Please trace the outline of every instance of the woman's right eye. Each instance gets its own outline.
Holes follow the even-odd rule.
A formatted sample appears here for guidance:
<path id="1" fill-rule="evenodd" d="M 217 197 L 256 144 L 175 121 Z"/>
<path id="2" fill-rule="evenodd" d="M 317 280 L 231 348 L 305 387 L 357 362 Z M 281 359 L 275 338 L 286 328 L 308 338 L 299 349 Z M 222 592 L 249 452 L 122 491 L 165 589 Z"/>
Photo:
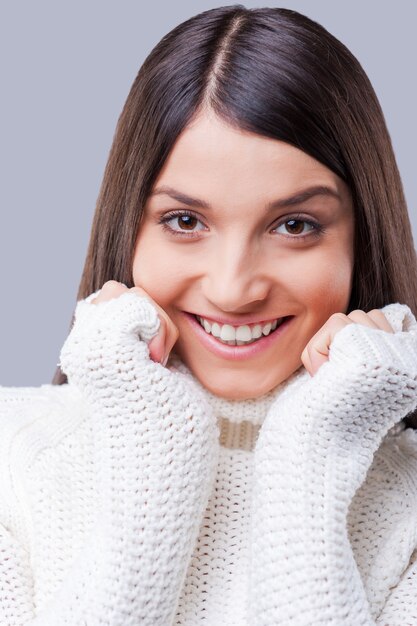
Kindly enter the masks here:
<path id="1" fill-rule="evenodd" d="M 188 212 L 173 212 L 162 217 L 159 222 L 165 229 L 174 234 L 177 234 L 181 236 L 195 233 L 206 229 L 200 220 L 194 215 Z M 196 228 L 199 224 L 201 228 Z"/>

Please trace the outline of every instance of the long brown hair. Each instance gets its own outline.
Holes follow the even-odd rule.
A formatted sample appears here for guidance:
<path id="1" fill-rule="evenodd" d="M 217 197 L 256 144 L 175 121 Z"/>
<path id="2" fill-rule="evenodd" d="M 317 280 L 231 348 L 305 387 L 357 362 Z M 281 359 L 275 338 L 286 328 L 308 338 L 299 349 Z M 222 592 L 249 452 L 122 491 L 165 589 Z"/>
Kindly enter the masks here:
<path id="1" fill-rule="evenodd" d="M 394 302 L 405 303 L 417 316 L 417 264 L 411 228 L 401 181 L 390 138 L 379 102 L 370 82 L 359 62 L 344 45 L 319 24 L 295 11 L 279 8 L 248 8 L 238 4 L 207 10 L 181 23 L 163 37 L 144 61 L 132 86 L 118 121 L 96 206 L 85 263 L 76 300 L 83 299 L 112 278 L 133 288 L 132 268 L 134 249 L 143 208 L 156 178 L 179 135 L 199 112 L 210 109 L 226 122 L 239 129 L 292 144 L 321 162 L 344 180 L 351 190 L 355 212 L 355 261 L 349 312 L 355 309 L 370 310 Z M 58 366 L 52 383 L 62 384 L 68 381 Z M 417 426 L 416 416 L 410 414 L 405 419 L 407 426 Z"/>

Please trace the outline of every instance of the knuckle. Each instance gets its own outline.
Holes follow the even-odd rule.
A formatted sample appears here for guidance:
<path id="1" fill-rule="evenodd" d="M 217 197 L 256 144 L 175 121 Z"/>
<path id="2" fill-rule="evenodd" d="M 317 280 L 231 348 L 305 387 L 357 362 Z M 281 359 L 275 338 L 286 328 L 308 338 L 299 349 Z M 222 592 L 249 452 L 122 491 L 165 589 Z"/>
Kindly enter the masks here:
<path id="1" fill-rule="evenodd" d="M 346 320 L 347 315 L 341 312 L 336 312 L 332 314 L 329 319 L 337 320 L 339 319 L 343 321 L 347 321 Z"/>
<path id="2" fill-rule="evenodd" d="M 111 293 L 113 293 L 120 290 L 121 285 L 122 284 L 114 280 L 110 280 L 105 282 L 101 290 L 105 290 Z"/>

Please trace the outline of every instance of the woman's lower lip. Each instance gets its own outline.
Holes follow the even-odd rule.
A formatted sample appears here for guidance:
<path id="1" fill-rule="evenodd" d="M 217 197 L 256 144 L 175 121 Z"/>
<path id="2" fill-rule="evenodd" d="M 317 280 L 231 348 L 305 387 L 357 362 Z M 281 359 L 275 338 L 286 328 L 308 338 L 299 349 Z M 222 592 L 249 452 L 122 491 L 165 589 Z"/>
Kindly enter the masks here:
<path id="1" fill-rule="evenodd" d="M 222 343 L 205 331 L 195 317 L 195 316 L 189 313 L 183 312 L 183 314 L 198 338 L 206 348 L 218 357 L 231 360 L 244 360 L 259 354 L 273 345 L 283 335 L 294 316 L 287 316 L 284 320 L 272 333 L 254 342 L 247 345 L 237 346 L 233 346 Z"/>

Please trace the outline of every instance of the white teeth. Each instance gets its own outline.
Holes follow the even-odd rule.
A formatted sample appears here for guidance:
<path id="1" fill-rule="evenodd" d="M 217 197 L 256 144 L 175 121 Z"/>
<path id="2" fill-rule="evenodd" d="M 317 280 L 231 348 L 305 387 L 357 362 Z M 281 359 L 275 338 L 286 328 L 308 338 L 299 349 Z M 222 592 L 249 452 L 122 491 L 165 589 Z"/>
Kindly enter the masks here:
<path id="1" fill-rule="evenodd" d="M 251 340 L 252 338 L 252 334 L 249 326 L 247 325 L 243 325 L 245 326 L 239 326 L 236 330 L 236 340 L 239 341 L 246 342 Z"/>
<path id="2" fill-rule="evenodd" d="M 271 331 L 271 327 L 272 327 L 271 323 L 267 323 L 262 329 L 262 332 L 264 336 L 269 335 L 269 334 Z"/>
<path id="3" fill-rule="evenodd" d="M 197 316 L 198 321 L 208 334 L 211 334 L 223 343 L 230 345 L 246 345 L 253 342 L 262 337 L 268 335 L 278 327 L 282 323 L 283 318 L 275 320 L 264 325 L 256 324 L 253 326 L 245 325 L 234 327 L 229 324 L 222 325 L 215 322 L 212 323 L 204 318 Z"/>
<path id="4" fill-rule="evenodd" d="M 221 334 L 221 328 L 219 324 L 214 322 L 211 328 L 211 333 L 214 337 L 219 338 Z"/>
<path id="5" fill-rule="evenodd" d="M 236 338 L 236 333 L 234 327 L 230 325 L 226 324 L 221 327 L 221 331 L 220 338 L 224 341 L 229 341 L 233 340 L 233 342 Z"/>
<path id="6" fill-rule="evenodd" d="M 257 339 L 261 337 L 262 335 L 262 329 L 261 325 L 258 324 L 254 326 L 252 330 L 252 337 L 255 339 Z"/>

